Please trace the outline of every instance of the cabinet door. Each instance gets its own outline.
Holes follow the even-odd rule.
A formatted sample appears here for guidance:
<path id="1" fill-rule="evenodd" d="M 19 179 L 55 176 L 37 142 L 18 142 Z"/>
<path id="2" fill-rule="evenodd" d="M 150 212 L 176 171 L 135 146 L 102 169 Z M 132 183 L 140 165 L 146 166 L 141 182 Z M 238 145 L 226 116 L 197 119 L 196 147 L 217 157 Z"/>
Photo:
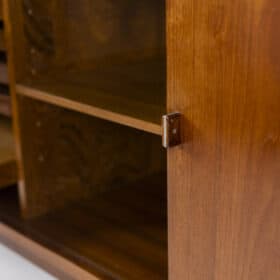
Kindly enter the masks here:
<path id="1" fill-rule="evenodd" d="M 280 77 L 280 2 L 276 0 L 238 0 L 234 1 L 218 0 L 168 0 L 167 8 L 168 44 L 168 111 L 180 111 L 183 115 L 183 145 L 169 149 L 168 155 L 169 195 L 169 228 L 170 280 L 280 280 Z"/>

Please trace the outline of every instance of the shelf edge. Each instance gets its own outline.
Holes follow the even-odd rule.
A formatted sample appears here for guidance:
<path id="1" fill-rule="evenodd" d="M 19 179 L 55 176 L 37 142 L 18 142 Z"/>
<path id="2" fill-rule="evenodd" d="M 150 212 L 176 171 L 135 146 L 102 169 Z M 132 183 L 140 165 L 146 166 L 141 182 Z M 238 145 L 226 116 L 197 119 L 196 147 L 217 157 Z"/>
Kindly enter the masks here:
<path id="1" fill-rule="evenodd" d="M 72 100 L 67 99 L 59 96 L 52 95 L 38 89 L 31 88 L 20 84 L 16 84 L 16 90 L 17 94 L 21 95 L 41 101 L 61 107 L 89 115 L 95 117 L 116 123 L 147 132 L 157 135 L 161 136 L 162 132 L 161 125 L 131 117 L 126 115 L 121 114 L 89 105 L 85 104 Z"/>
<path id="2" fill-rule="evenodd" d="M 70 261 L 60 256 L 53 252 L 30 239 L 19 233 L 15 230 L 4 224 L 0 222 L 0 241 L 4 244 L 24 257 L 37 264 L 56 276 L 65 279 L 70 279 L 101 280 Z"/>

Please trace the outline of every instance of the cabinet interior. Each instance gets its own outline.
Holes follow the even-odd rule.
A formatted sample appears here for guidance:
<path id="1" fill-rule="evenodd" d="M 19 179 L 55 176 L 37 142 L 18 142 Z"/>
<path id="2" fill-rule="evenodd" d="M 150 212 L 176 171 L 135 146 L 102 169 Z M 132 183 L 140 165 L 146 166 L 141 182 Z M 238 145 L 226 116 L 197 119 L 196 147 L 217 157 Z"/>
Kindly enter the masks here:
<path id="1" fill-rule="evenodd" d="M 115 279 L 167 279 L 167 197 L 166 174 L 166 152 L 161 146 L 161 140 L 159 136 L 68 110 L 23 96 L 18 96 L 21 129 L 25 132 L 22 136 L 22 152 L 25 171 L 25 186 L 20 207 L 16 201 L 16 191 L 11 189 L 3 190 L 2 220 L 26 235 L 98 275 Z"/>
<path id="2" fill-rule="evenodd" d="M 13 28 L 16 83 L 15 91 L 20 132 L 21 160 L 24 182 L 19 189 L 13 187 L 1 190 L 0 195 L 1 220 L 25 235 L 103 279 L 167 279 L 167 205 L 166 152 L 161 145 L 161 116 L 166 112 L 166 58 L 165 35 L 165 0 L 127 1 L 93 0 L 53 0 L 47 1 L 27 0 L 11 2 L 10 17 L 18 23 Z"/>
<path id="3" fill-rule="evenodd" d="M 88 112 L 97 108 L 118 114 L 122 119 L 126 116 L 159 126 L 161 121 L 161 115 L 165 112 L 166 102 L 166 59 L 165 36 L 165 0 L 126 1 L 120 0 L 115 1 L 103 0 L 83 0 L 78 2 L 72 0 L 54 1 L 23 0 L 19 8 L 20 14 L 20 26 L 18 41 L 23 43 L 24 48 L 18 51 L 18 60 L 23 62 L 18 73 L 18 93 L 60 104 L 65 106 L 65 100 L 72 101 L 71 109 L 80 108 L 80 110 Z M 159 128 L 152 131 L 159 133 Z M 113 121 L 120 122 L 118 117 Z M 38 92 L 30 92 L 30 88 Z M 86 104 L 87 108 L 81 107 Z M 98 117 L 102 117 L 99 113 Z"/>

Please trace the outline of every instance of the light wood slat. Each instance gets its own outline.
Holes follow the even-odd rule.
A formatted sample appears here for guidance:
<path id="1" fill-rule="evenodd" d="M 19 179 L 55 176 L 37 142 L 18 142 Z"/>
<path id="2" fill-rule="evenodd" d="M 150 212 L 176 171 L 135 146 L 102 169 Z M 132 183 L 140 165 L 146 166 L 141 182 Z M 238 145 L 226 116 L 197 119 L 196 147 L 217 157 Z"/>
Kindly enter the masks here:
<path id="1" fill-rule="evenodd" d="M 106 120 L 124 125 L 155 134 L 160 136 L 162 133 L 161 125 L 155 123 L 132 117 L 131 116 L 118 113 L 83 103 L 54 94 L 50 92 L 45 91 L 18 84 L 16 88 L 17 93 L 38 100 L 42 101 L 65 108 L 86 114 Z M 135 107 L 138 105 L 130 102 L 129 106 Z M 145 105 L 146 108 L 150 105 Z M 95 94 L 92 91 L 91 94 Z"/>

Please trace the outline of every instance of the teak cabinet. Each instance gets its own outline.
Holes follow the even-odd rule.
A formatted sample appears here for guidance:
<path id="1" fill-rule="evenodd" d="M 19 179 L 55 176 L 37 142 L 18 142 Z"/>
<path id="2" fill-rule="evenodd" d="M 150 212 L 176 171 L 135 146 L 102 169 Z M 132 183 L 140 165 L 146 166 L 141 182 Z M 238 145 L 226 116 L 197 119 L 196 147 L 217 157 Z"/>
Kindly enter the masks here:
<path id="1" fill-rule="evenodd" d="M 18 188 L 12 187 L 0 190 L 0 239 L 62 279 L 239 280 L 279 280 L 280 276 L 280 59 L 279 51 L 280 2 L 275 0 L 202 1 L 198 0 L 77 0 L 3 0 L 9 59 L 13 62 L 10 68 L 10 78 L 12 82 L 14 129 L 20 178 Z M 163 114 L 180 113 L 179 118 L 163 127 L 161 121 Z M 168 137 L 174 146 L 163 149 L 162 144 Z"/>

